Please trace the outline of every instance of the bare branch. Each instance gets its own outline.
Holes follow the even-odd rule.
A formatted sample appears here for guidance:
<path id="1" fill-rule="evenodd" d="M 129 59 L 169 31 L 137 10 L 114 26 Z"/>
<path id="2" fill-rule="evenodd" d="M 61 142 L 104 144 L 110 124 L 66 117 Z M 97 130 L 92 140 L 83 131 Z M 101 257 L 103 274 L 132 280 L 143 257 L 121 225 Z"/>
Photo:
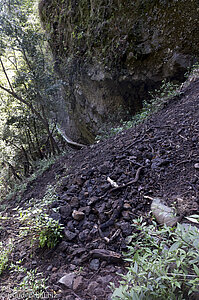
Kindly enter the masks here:
<path id="1" fill-rule="evenodd" d="M 4 73 L 6 77 L 8 83 L 12 92 L 14 92 L 12 85 L 8 76 L 5 68 L 2 60 L 0 56 L 0 62 Z"/>

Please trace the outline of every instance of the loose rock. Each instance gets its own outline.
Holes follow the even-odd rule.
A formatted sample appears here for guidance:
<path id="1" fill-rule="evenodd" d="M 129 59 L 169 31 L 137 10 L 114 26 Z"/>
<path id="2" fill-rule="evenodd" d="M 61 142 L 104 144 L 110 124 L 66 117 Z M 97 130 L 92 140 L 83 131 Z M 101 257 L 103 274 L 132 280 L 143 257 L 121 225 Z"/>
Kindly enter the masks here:
<path id="1" fill-rule="evenodd" d="M 75 220 L 79 221 L 83 219 L 84 219 L 85 214 L 83 213 L 85 212 L 74 210 L 72 214 L 72 216 Z"/>
<path id="2" fill-rule="evenodd" d="M 74 279 L 73 286 L 73 290 L 76 291 L 82 288 L 83 284 L 83 276 L 78 276 L 78 277 Z"/>
<path id="3" fill-rule="evenodd" d="M 199 163 L 197 163 L 194 165 L 195 169 L 199 169 Z"/>
<path id="4" fill-rule="evenodd" d="M 65 275 L 57 282 L 63 284 L 65 287 L 66 285 L 66 287 L 71 289 L 72 288 L 75 276 L 75 274 L 73 273 L 69 273 Z"/>
<path id="5" fill-rule="evenodd" d="M 77 235 L 77 234 L 66 229 L 64 231 L 65 239 L 68 241 L 72 241 Z"/>
<path id="6" fill-rule="evenodd" d="M 97 271 L 99 269 L 100 263 L 99 259 L 92 259 L 89 265 L 89 268 L 94 271 Z"/>

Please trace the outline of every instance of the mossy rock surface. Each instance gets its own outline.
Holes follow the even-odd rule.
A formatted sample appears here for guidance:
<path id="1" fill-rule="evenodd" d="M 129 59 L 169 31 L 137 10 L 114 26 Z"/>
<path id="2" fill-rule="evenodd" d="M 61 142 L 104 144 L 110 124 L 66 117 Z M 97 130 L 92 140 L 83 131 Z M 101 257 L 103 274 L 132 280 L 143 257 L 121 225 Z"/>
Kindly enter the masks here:
<path id="1" fill-rule="evenodd" d="M 117 119 L 119 111 L 128 111 L 132 114 L 142 106 L 142 102 L 147 96 L 147 91 L 158 86 L 163 79 L 177 80 L 182 81 L 186 68 L 190 66 L 199 55 L 199 37 L 198 33 L 199 23 L 199 1 L 155 0 L 120 1 L 116 0 L 82 0 L 78 1 L 68 0 L 41 0 L 39 5 L 40 17 L 48 36 L 49 41 L 55 60 L 56 69 L 62 79 L 68 83 L 71 97 L 66 97 L 66 110 L 70 111 L 70 121 L 78 124 L 78 118 L 81 118 L 81 124 L 95 136 L 103 121 L 104 117 L 113 116 Z M 91 97 L 94 85 L 96 96 Z M 77 132 L 77 137 L 82 135 Z"/>

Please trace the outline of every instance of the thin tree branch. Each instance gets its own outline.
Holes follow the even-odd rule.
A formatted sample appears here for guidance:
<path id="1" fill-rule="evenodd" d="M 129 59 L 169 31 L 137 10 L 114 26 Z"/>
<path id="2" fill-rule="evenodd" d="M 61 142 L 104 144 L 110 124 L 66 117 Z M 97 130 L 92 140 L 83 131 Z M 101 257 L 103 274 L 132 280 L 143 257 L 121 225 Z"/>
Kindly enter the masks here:
<path id="1" fill-rule="evenodd" d="M 0 56 L 0 62 L 4 73 L 6 77 L 8 83 L 12 92 L 14 92 L 12 85 L 8 76 L 5 68 L 2 60 Z"/>

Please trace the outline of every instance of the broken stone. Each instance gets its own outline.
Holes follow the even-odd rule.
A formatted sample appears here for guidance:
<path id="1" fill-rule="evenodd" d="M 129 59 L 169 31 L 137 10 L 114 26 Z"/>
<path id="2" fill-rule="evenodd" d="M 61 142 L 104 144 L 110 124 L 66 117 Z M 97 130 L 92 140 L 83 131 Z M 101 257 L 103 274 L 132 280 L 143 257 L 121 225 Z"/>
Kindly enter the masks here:
<path id="1" fill-rule="evenodd" d="M 80 207 L 79 211 L 78 209 L 79 212 L 83 212 L 87 215 L 89 215 L 91 209 L 90 206 L 86 206 L 84 207 Z"/>
<path id="2" fill-rule="evenodd" d="M 132 227 L 130 223 L 125 222 L 121 222 L 123 223 L 119 223 L 121 224 L 119 225 L 124 235 L 127 236 L 131 235 L 132 231 Z"/>
<path id="3" fill-rule="evenodd" d="M 88 202 L 88 205 L 94 205 L 98 200 L 99 199 L 95 196 L 92 197 L 91 196 Z"/>
<path id="4" fill-rule="evenodd" d="M 62 217 L 63 218 L 65 219 L 69 217 L 71 213 L 71 206 L 67 204 L 68 205 L 61 206 L 59 210 Z"/>
<path id="5" fill-rule="evenodd" d="M 123 210 L 122 215 L 124 219 L 125 220 L 129 221 L 130 219 L 130 212 L 128 211 L 124 211 Z"/>
<path id="6" fill-rule="evenodd" d="M 59 246 L 59 250 L 62 252 L 65 252 L 66 251 L 68 247 L 68 243 L 64 241 L 62 241 Z"/>
<path id="7" fill-rule="evenodd" d="M 77 235 L 77 234 L 66 229 L 65 228 L 64 233 L 65 237 L 67 241 L 70 241 L 74 239 Z"/>
<path id="8" fill-rule="evenodd" d="M 76 266 L 72 264 L 71 263 L 69 267 L 71 271 L 74 271 L 76 268 Z"/>
<path id="9" fill-rule="evenodd" d="M 70 221 L 68 221 L 67 224 L 67 229 L 73 232 L 75 232 L 74 221 L 72 220 Z"/>
<path id="10" fill-rule="evenodd" d="M 101 166 L 100 165 L 99 170 L 101 174 L 104 174 L 108 173 L 110 168 L 109 167 L 107 164 L 105 164 Z"/>
<path id="11" fill-rule="evenodd" d="M 194 166 L 195 169 L 199 169 L 199 163 L 196 163 Z"/>
<path id="12" fill-rule="evenodd" d="M 159 167 L 168 165 L 170 161 L 168 159 L 156 158 L 152 160 L 152 163 L 151 168 L 154 169 L 158 168 Z"/>
<path id="13" fill-rule="evenodd" d="M 94 293 L 94 292 L 99 285 L 96 281 L 92 281 L 88 286 L 88 289 L 87 289 L 90 295 L 93 295 Z"/>
<path id="14" fill-rule="evenodd" d="M 77 208 L 79 204 L 79 201 L 77 197 L 73 197 L 70 201 L 70 204 L 72 208 Z"/>
<path id="15" fill-rule="evenodd" d="M 78 276 L 78 277 L 74 279 L 73 286 L 73 290 L 76 291 L 81 289 L 83 285 L 83 276 Z"/>
<path id="16" fill-rule="evenodd" d="M 51 271 L 53 267 L 51 264 L 49 267 L 48 265 L 47 271 Z"/>
<path id="17" fill-rule="evenodd" d="M 89 236 L 90 230 L 86 229 L 84 230 L 82 232 L 81 231 L 79 235 L 79 239 L 82 243 L 83 242 L 87 240 L 90 239 L 90 234 Z"/>
<path id="18" fill-rule="evenodd" d="M 128 203 L 124 203 L 124 207 L 123 205 L 124 209 L 130 209 L 131 207 L 132 206 Z"/>
<path id="19" fill-rule="evenodd" d="M 52 270 L 52 272 L 55 272 L 59 269 L 57 267 L 53 267 Z"/>
<path id="20" fill-rule="evenodd" d="M 92 259 L 89 265 L 89 268 L 94 271 L 97 271 L 99 269 L 100 263 L 99 259 Z"/>
<path id="21" fill-rule="evenodd" d="M 61 217 L 60 213 L 56 212 L 52 212 L 50 215 L 50 217 L 56 221 L 61 221 Z"/>
<path id="22" fill-rule="evenodd" d="M 69 273 L 65 275 L 57 282 L 63 284 L 65 287 L 66 285 L 66 287 L 71 289 L 72 288 L 75 276 L 75 274 L 73 273 Z"/>
<path id="23" fill-rule="evenodd" d="M 84 219 L 85 215 L 84 212 L 80 211 L 74 210 L 72 214 L 72 216 L 75 220 L 79 221 L 83 219 Z"/>

